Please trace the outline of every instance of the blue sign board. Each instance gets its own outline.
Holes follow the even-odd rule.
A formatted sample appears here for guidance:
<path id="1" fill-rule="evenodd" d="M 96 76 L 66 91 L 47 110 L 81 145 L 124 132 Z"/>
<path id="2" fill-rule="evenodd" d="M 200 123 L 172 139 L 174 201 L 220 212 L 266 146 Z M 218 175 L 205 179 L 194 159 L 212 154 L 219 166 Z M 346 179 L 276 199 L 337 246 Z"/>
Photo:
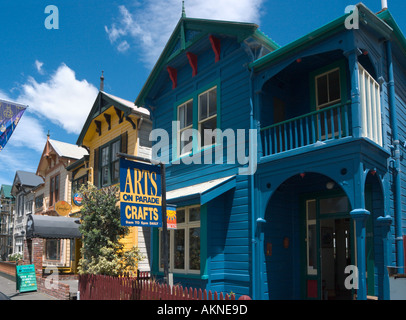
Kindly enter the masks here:
<path id="1" fill-rule="evenodd" d="M 162 202 L 161 191 L 161 174 L 160 167 L 139 162 L 131 161 L 120 158 L 120 199 L 121 225 L 128 226 L 153 227 L 162 227 L 162 211 L 161 206 Z"/>

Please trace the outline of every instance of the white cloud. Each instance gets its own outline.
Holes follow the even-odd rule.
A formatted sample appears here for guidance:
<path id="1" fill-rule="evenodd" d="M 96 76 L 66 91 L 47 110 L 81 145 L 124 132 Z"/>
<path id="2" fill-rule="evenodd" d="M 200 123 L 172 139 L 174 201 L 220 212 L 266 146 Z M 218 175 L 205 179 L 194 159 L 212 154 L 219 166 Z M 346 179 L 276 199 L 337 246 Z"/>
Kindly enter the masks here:
<path id="1" fill-rule="evenodd" d="M 30 116 L 26 110 L 21 118 L 12 135 L 8 144 L 11 144 L 16 147 L 27 147 L 38 152 L 42 152 L 45 145 L 46 139 L 46 135 L 40 120 Z M 5 150 L 8 149 L 6 145 Z"/>
<path id="2" fill-rule="evenodd" d="M 33 77 L 29 77 L 26 83 L 22 85 L 22 92 L 18 99 L 18 102 L 28 105 L 30 111 L 60 126 L 69 133 L 79 134 L 82 127 L 98 93 L 98 89 L 86 81 L 77 79 L 74 71 L 63 63 L 50 78 L 45 82 L 39 83 Z"/>
<path id="3" fill-rule="evenodd" d="M 39 74 L 40 73 L 41 75 L 44 74 L 44 69 L 43 71 L 42 67 L 44 64 L 44 63 L 37 60 L 35 62 L 35 66 Z"/>
<path id="4" fill-rule="evenodd" d="M 131 12 L 124 5 L 119 6 L 119 16 L 109 29 L 106 25 L 105 29 L 111 43 L 117 45 L 117 49 L 122 52 L 130 49 L 130 46 L 136 46 L 141 54 L 142 59 L 149 67 L 153 66 L 159 56 L 181 16 L 181 1 L 177 0 L 144 0 L 141 6 L 138 1 L 134 1 L 134 8 Z M 264 0 L 207 0 L 203 1 L 199 0 L 187 0 L 185 6 L 187 17 L 219 20 L 234 21 L 259 23 L 261 8 Z"/>
<path id="5" fill-rule="evenodd" d="M 117 47 L 117 50 L 121 52 L 123 52 L 127 51 L 130 47 L 129 43 L 125 40 L 121 42 L 120 43 Z"/>
<path id="6" fill-rule="evenodd" d="M 4 149 L 0 153 L 0 163 L 2 170 L 0 176 L 0 184 L 12 184 L 15 174 L 16 170 L 22 170 L 32 172 L 36 172 L 38 163 L 39 162 L 40 154 L 31 152 L 24 148 L 16 147 L 12 144 L 8 143 Z M 45 141 L 42 147 L 42 149 L 45 145 Z M 13 139 L 13 136 L 10 138 Z"/>

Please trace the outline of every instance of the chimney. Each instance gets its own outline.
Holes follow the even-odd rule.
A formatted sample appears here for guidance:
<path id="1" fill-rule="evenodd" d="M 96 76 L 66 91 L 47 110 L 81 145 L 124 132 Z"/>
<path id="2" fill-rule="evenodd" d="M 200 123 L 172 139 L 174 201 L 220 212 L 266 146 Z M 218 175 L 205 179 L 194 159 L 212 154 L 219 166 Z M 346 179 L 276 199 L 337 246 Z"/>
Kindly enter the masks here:
<path id="1" fill-rule="evenodd" d="M 104 74 L 103 76 L 104 71 L 102 71 L 102 74 L 100 78 L 100 91 L 104 91 Z"/>
<path id="2" fill-rule="evenodd" d="M 387 0 L 381 0 L 382 10 L 387 10 L 388 8 Z"/>

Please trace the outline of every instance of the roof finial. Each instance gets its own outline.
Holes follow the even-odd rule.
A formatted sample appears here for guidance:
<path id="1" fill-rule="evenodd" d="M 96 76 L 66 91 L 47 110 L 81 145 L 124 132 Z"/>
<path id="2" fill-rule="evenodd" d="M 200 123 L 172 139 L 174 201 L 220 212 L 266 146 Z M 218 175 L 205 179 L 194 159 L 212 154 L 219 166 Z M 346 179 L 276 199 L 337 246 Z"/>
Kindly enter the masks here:
<path id="1" fill-rule="evenodd" d="M 100 78 L 100 91 L 104 91 L 104 74 L 103 76 L 104 71 L 102 71 L 102 74 Z"/>
<path id="2" fill-rule="evenodd" d="M 185 8 L 184 4 L 184 0 L 182 0 L 182 18 L 186 18 Z"/>
<path id="3" fill-rule="evenodd" d="M 49 140 L 50 136 L 50 130 L 48 130 L 47 136 L 47 140 Z"/>

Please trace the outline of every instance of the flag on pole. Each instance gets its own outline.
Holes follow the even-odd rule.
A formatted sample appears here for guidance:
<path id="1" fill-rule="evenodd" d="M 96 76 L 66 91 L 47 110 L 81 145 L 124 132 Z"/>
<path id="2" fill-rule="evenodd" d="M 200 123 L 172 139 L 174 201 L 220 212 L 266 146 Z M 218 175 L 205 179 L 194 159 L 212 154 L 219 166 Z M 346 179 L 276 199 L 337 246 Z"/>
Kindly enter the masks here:
<path id="1" fill-rule="evenodd" d="M 0 100 L 0 152 L 4 148 L 11 136 L 22 116 L 27 107 L 16 103 L 3 100 Z"/>

